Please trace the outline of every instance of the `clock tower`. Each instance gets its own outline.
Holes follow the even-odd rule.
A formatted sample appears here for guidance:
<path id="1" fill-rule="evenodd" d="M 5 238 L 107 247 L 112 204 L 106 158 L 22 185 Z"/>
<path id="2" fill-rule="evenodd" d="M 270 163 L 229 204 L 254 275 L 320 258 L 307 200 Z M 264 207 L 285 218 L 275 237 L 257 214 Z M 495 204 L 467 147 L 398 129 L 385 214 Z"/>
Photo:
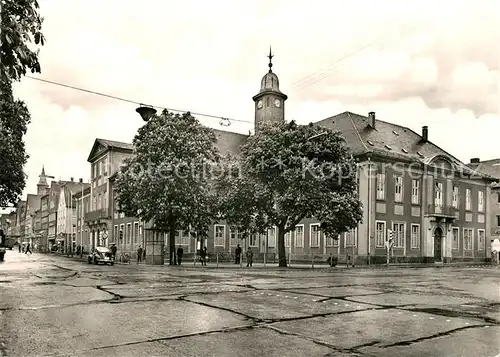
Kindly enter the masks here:
<path id="1" fill-rule="evenodd" d="M 269 71 L 264 76 L 261 81 L 261 88 L 259 93 L 253 97 L 255 105 L 255 133 L 257 133 L 261 124 L 268 122 L 281 122 L 285 120 L 284 116 L 285 104 L 285 100 L 289 97 L 280 91 L 278 78 L 276 74 L 272 72 L 272 60 L 273 56 L 270 47 L 270 51 L 268 56 L 269 60 Z"/>

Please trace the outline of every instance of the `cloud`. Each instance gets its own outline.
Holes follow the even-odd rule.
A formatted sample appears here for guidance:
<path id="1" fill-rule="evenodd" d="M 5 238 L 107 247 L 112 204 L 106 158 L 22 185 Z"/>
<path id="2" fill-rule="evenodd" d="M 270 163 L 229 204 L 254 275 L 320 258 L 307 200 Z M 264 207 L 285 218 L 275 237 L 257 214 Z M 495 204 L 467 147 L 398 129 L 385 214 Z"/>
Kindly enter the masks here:
<path id="1" fill-rule="evenodd" d="M 225 0 L 193 0 L 174 4 L 168 1 L 144 0 L 142 6 L 130 2 L 114 0 L 99 2 L 41 0 L 40 5 L 45 20 L 44 27 L 47 43 L 41 50 L 42 73 L 39 77 L 139 102 L 253 122 L 254 104 L 251 99 L 259 90 L 261 77 L 267 72 L 267 53 L 271 44 L 275 55 L 273 69 L 279 76 L 281 90 L 289 96 L 286 117 L 303 123 L 319 120 L 346 110 L 365 114 L 373 110 L 381 119 L 398 123 L 419 131 L 422 125 L 428 125 L 431 140 L 465 161 L 474 156 L 488 158 L 495 155 L 500 114 L 498 85 L 499 31 L 496 21 L 498 6 L 496 0 L 464 1 L 433 1 L 405 2 L 357 0 L 342 2 L 284 0 L 240 2 Z M 15 93 L 28 104 L 33 118 L 26 139 L 30 157 L 26 169 L 30 175 L 26 192 L 34 192 L 42 164 L 49 174 L 62 178 L 91 176 L 86 158 L 96 137 L 130 141 L 143 123 L 135 111 L 135 104 L 26 79 L 15 87 Z M 220 129 L 248 133 L 253 124 L 233 122 L 229 128 L 220 126 L 217 118 L 199 117 L 205 125 Z"/>

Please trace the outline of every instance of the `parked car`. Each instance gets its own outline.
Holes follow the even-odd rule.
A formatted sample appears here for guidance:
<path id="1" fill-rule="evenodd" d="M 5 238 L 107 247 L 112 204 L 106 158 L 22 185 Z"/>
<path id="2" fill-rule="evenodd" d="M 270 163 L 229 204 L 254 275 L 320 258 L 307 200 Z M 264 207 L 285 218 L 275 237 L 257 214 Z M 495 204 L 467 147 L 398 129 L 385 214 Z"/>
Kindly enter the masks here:
<path id="1" fill-rule="evenodd" d="M 90 253 L 87 260 L 88 260 L 88 264 L 95 263 L 93 264 L 98 264 L 100 263 L 114 265 L 114 259 L 112 253 L 110 249 L 106 247 L 96 247 L 93 252 Z"/>

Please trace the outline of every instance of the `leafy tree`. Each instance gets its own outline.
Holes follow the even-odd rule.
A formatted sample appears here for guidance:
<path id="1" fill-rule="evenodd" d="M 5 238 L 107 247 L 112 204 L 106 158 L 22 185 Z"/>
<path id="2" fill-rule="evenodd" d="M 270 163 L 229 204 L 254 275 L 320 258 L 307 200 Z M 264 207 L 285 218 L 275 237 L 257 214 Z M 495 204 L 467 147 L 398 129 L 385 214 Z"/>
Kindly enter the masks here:
<path id="1" fill-rule="evenodd" d="M 39 50 L 32 48 L 40 45 L 44 45 L 45 39 L 41 31 L 43 20 L 39 11 L 39 5 L 37 0 L 0 0 L 0 76 L 8 78 L 12 80 L 18 80 L 25 74 L 28 68 L 33 73 L 40 73 L 40 64 L 38 60 Z M 31 46 L 34 41 L 35 46 Z"/>
<path id="2" fill-rule="evenodd" d="M 27 131 L 27 126 L 30 121 L 30 115 L 28 110 L 23 101 L 14 100 L 11 83 L 8 79 L 4 78 L 0 80 L 0 207 L 4 207 L 10 204 L 15 205 L 18 201 L 26 184 L 26 177 L 24 173 L 23 168 L 27 161 L 28 157 L 25 150 L 25 145 L 23 138 Z"/>
<path id="3" fill-rule="evenodd" d="M 296 225 L 305 218 L 315 218 L 322 222 L 320 227 L 325 234 L 336 239 L 339 234 L 355 227 L 362 218 L 362 206 L 357 196 L 356 162 L 339 133 L 313 125 L 299 126 L 294 121 L 287 123 L 270 124 L 265 126 L 243 146 L 239 162 L 234 164 L 237 168 L 228 171 L 229 175 L 222 176 L 218 181 L 217 186 L 218 195 L 221 199 L 220 206 L 221 218 L 240 229 L 263 233 L 269 228 L 274 226 L 278 227 L 278 244 L 279 266 L 287 267 L 284 240 L 285 234 L 295 229 Z"/>
<path id="4" fill-rule="evenodd" d="M 180 229 L 188 229 L 197 236 L 206 236 L 215 216 L 215 192 L 210 180 L 210 167 L 220 159 L 215 145 L 216 137 L 212 129 L 204 127 L 189 113 L 181 115 L 171 113 L 165 110 L 158 116 L 153 117 L 147 124 L 140 128 L 133 141 L 135 153 L 125 161 L 116 179 L 117 199 L 121 210 L 131 216 L 135 216 L 147 222 L 153 222 L 155 228 L 169 232 L 170 264 L 175 264 L 175 232 Z"/>
<path id="5" fill-rule="evenodd" d="M 33 49 L 32 42 L 36 45 L 43 45 L 45 40 L 41 30 L 43 20 L 39 13 L 39 6 L 37 0 L 0 0 L 0 163 L 1 167 L 0 174 L 0 206 L 5 206 L 10 203 L 16 204 L 26 184 L 26 179 L 23 168 L 29 158 L 26 154 L 23 138 L 27 131 L 27 126 L 30 121 L 29 111 L 23 102 L 14 99 L 12 91 L 12 81 L 20 80 L 29 68 L 32 72 L 40 72 L 40 65 L 38 59 L 39 49 Z"/>

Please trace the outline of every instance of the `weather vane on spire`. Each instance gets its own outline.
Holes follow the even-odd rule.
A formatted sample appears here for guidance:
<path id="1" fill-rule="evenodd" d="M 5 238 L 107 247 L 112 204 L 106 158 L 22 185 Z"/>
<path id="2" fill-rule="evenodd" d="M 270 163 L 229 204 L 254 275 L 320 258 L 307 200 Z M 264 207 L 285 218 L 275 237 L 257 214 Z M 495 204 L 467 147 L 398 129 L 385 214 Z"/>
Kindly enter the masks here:
<path id="1" fill-rule="evenodd" d="M 269 70 L 270 74 L 272 72 L 272 68 L 273 64 L 272 63 L 272 59 L 274 56 L 272 54 L 271 45 L 270 48 L 269 55 L 267 56 L 269 59 Z"/>

